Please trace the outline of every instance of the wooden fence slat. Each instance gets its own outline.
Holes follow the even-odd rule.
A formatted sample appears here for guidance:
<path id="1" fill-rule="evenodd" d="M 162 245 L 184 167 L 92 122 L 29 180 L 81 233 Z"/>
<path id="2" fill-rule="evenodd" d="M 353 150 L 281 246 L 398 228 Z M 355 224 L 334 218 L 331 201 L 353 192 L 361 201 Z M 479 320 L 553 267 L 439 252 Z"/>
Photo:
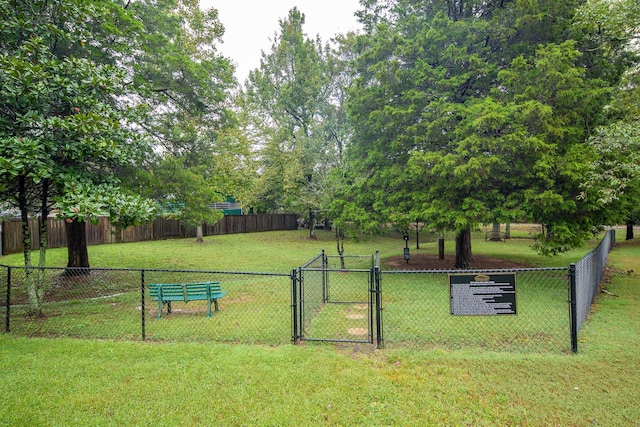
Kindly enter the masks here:
<path id="1" fill-rule="evenodd" d="M 101 217 L 97 224 L 86 223 L 87 245 L 107 244 L 154 240 L 192 236 L 196 233 L 192 230 L 185 232 L 177 220 L 170 220 L 163 218 L 157 218 L 153 223 L 129 227 L 124 230 L 118 230 L 110 224 L 107 218 Z M 204 224 L 203 229 L 204 236 L 215 235 L 297 229 L 297 216 L 293 214 L 250 214 L 246 215 L 227 215 L 215 224 Z M 21 221 L 17 219 L 10 219 L 2 222 L 2 255 L 22 252 L 22 240 Z M 64 219 L 47 218 L 48 232 L 48 248 L 66 247 L 67 242 Z M 31 243 L 31 250 L 39 249 L 39 219 L 32 219 L 29 223 L 32 236 Z"/>

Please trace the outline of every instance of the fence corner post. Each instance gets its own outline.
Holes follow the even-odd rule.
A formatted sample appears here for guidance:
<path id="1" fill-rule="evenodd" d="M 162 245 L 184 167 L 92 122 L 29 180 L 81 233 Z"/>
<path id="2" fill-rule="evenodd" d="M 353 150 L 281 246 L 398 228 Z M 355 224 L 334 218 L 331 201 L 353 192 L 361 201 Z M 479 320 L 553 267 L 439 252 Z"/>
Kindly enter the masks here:
<path id="1" fill-rule="evenodd" d="M 6 287 L 7 285 L 6 292 L 6 310 L 5 315 L 6 313 L 5 326 L 5 333 L 10 333 L 10 317 L 11 295 L 11 271 L 12 271 L 11 267 L 7 266 L 7 280 Z"/>
<path id="2" fill-rule="evenodd" d="M 145 306 L 145 271 L 143 268 L 141 271 L 141 333 L 142 341 L 146 341 L 146 335 L 145 314 L 146 311 Z"/>
<path id="3" fill-rule="evenodd" d="M 292 342 L 295 344 L 299 344 L 298 323 L 298 301 L 297 297 L 298 293 L 297 285 L 298 281 L 297 275 L 297 271 L 294 267 L 291 274 L 291 298 L 292 318 Z"/>
<path id="4" fill-rule="evenodd" d="M 577 302 L 576 279 L 576 263 L 571 263 L 569 268 L 570 290 L 570 308 L 571 348 L 573 353 L 578 353 L 578 323 Z"/>

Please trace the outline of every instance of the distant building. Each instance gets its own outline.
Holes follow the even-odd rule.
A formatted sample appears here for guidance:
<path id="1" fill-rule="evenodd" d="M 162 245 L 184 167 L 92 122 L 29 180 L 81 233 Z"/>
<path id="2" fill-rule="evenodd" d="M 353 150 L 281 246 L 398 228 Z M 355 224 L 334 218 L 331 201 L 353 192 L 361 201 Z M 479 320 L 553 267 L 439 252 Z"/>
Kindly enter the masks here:
<path id="1" fill-rule="evenodd" d="M 243 211 L 241 203 L 237 202 L 233 197 L 227 197 L 224 202 L 219 202 L 210 204 L 209 206 L 214 209 L 223 211 L 224 215 L 242 215 Z"/>

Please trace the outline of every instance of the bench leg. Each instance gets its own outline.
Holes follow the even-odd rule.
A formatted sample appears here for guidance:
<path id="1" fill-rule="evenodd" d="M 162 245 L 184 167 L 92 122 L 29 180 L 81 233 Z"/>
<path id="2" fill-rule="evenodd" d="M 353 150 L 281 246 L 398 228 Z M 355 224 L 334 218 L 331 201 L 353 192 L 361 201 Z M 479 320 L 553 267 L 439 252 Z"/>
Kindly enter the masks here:
<path id="1" fill-rule="evenodd" d="M 211 300 L 209 297 L 207 300 L 207 317 L 211 317 Z"/>
<path id="2" fill-rule="evenodd" d="M 218 302 L 217 299 L 214 299 L 215 311 L 218 312 L 219 310 L 218 306 Z"/>
<path id="3" fill-rule="evenodd" d="M 171 301 L 167 301 L 167 308 L 168 308 L 167 312 L 169 315 L 172 311 L 171 310 Z"/>
<path id="4" fill-rule="evenodd" d="M 163 303 L 161 299 L 159 297 L 158 302 L 158 312 L 157 319 L 161 319 L 162 311 L 163 307 Z"/>

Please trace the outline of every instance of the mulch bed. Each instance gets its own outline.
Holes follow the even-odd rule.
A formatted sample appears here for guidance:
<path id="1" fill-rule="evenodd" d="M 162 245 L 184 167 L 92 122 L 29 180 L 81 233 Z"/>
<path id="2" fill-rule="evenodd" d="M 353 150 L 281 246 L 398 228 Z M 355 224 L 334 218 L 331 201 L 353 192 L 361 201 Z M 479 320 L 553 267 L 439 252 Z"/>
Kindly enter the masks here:
<path id="1" fill-rule="evenodd" d="M 408 263 L 404 260 L 402 255 L 388 258 L 382 261 L 383 268 L 396 270 L 399 269 L 424 270 L 435 270 L 454 269 L 455 255 L 447 255 L 444 260 L 438 258 L 438 254 L 412 253 Z M 474 255 L 470 268 L 477 269 L 497 269 L 524 268 L 530 266 L 503 259 L 495 258 L 479 255 Z"/>

